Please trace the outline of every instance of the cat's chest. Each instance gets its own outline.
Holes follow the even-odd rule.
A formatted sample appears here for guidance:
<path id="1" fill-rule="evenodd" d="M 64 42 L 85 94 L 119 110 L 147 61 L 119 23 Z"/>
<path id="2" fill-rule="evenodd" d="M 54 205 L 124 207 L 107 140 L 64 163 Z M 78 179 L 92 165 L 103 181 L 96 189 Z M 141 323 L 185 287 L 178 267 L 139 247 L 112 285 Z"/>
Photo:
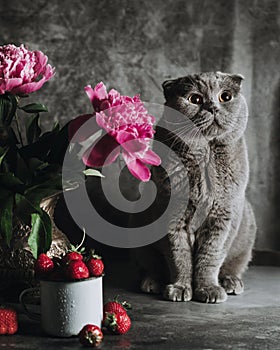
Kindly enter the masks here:
<path id="1" fill-rule="evenodd" d="M 208 163 L 205 165 L 207 180 L 214 188 L 216 192 L 226 193 L 234 191 L 238 189 L 242 184 L 245 180 L 246 176 L 246 165 L 241 154 L 239 154 L 234 150 L 221 146 L 217 146 L 215 147 L 211 147 L 209 152 Z"/>

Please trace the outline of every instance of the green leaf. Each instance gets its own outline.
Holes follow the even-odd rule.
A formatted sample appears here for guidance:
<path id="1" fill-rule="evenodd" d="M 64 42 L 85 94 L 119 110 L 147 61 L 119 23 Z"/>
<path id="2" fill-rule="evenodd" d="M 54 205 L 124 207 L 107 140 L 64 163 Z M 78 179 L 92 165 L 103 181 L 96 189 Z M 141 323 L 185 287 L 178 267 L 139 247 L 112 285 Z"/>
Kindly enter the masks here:
<path id="1" fill-rule="evenodd" d="M 29 163 L 29 167 L 30 171 L 34 174 L 37 170 L 38 171 L 42 170 L 48 167 L 50 165 L 47 163 L 42 161 L 37 158 L 30 158 L 28 162 Z"/>
<path id="2" fill-rule="evenodd" d="M 8 126 L 10 125 L 12 120 L 15 115 L 15 114 L 17 107 L 17 100 L 15 96 L 10 94 L 5 94 L 0 96 L 0 121 L 2 125 Z"/>
<path id="3" fill-rule="evenodd" d="M 10 190 L 14 192 L 21 192 L 23 189 L 23 184 L 20 180 L 20 179 L 13 175 L 15 174 L 9 172 L 7 173 L 0 173 L 0 185 L 1 191 L 3 187 L 4 188 Z"/>
<path id="4" fill-rule="evenodd" d="M 4 203 L 7 199 L 7 198 L 13 194 L 14 193 L 10 190 L 3 188 L 1 188 L 0 193 L 0 209 L 1 207 L 1 203 Z M 1 217 L 1 213 L 0 215 Z"/>
<path id="5" fill-rule="evenodd" d="M 53 163 L 62 164 L 64 160 L 65 154 L 69 144 L 68 137 L 68 126 L 67 124 L 57 132 L 56 133 L 48 155 L 48 162 Z M 53 131 L 57 131 L 57 129 L 53 129 Z"/>
<path id="6" fill-rule="evenodd" d="M 5 199 L 7 200 L 2 201 L 1 204 L 0 226 L 0 231 L 3 238 L 6 242 L 9 247 L 12 236 L 12 227 L 13 207 L 13 195 L 10 195 L 10 196 Z"/>
<path id="7" fill-rule="evenodd" d="M 0 165 L 1 165 L 9 149 L 10 148 L 4 148 L 0 147 Z"/>
<path id="8" fill-rule="evenodd" d="M 87 169 L 82 172 L 87 176 L 95 176 L 104 178 L 105 177 L 100 171 L 93 169 Z"/>
<path id="9" fill-rule="evenodd" d="M 0 98 L 0 120 L 2 125 L 6 124 L 5 123 L 5 120 L 9 114 L 10 108 L 11 108 L 10 103 L 10 101 L 7 95 L 1 95 Z"/>
<path id="10" fill-rule="evenodd" d="M 19 144 L 20 143 L 16 134 L 14 130 L 12 129 L 14 128 L 9 128 L 9 137 L 12 143 L 17 144 Z"/>
<path id="11" fill-rule="evenodd" d="M 62 190 L 62 184 L 61 177 L 58 173 L 56 176 L 53 176 L 46 181 L 37 185 L 35 185 L 29 188 L 25 191 L 25 195 L 28 200 L 36 207 L 40 207 L 39 206 L 42 200 L 43 199 L 61 192 Z"/>
<path id="12" fill-rule="evenodd" d="M 28 166 L 28 164 L 25 158 L 22 156 L 20 150 L 16 155 L 16 167 L 15 174 L 22 182 L 26 184 L 26 183 L 30 182 L 32 178 L 32 174 Z"/>
<path id="13" fill-rule="evenodd" d="M 4 95 L 1 95 L 0 100 L 0 120 L 2 125 L 4 125 L 5 121 L 6 118 L 9 113 L 10 107 L 10 102 L 8 98 Z"/>
<path id="14" fill-rule="evenodd" d="M 32 103 L 21 107 L 18 107 L 27 113 L 33 113 L 48 112 L 48 111 L 47 107 L 43 104 L 37 103 Z"/>
<path id="15" fill-rule="evenodd" d="M 40 253 L 44 253 L 48 251 L 51 245 L 52 239 L 52 224 L 49 215 L 44 211 L 42 209 L 40 213 L 33 213 L 31 216 L 31 223 L 32 227 L 30 235 L 28 239 L 28 243 L 31 249 L 33 255 L 36 260 Z"/>
<path id="16" fill-rule="evenodd" d="M 9 112 L 6 118 L 5 119 L 5 125 L 10 125 L 15 115 L 17 107 L 18 107 L 18 103 L 17 99 L 14 95 L 10 94 L 9 93 L 8 98 L 10 102 L 10 105 Z"/>
<path id="17" fill-rule="evenodd" d="M 14 212 L 15 216 L 19 218 L 20 220 L 21 221 L 30 226 L 31 220 L 31 214 L 33 213 L 37 213 L 41 210 L 40 207 L 36 208 L 25 196 L 17 193 L 15 196 L 15 203 Z"/>
<path id="18" fill-rule="evenodd" d="M 60 125 L 58 121 L 56 121 L 53 126 L 52 131 L 52 132 L 57 133 L 58 133 L 60 129 Z"/>
<path id="19" fill-rule="evenodd" d="M 26 124 L 26 136 L 28 143 L 28 144 L 32 144 L 33 142 L 37 141 L 41 133 L 41 129 L 39 125 L 39 114 L 37 113 L 28 118 Z"/>
<path id="20" fill-rule="evenodd" d="M 22 155 L 23 153 L 26 158 L 37 158 L 41 160 L 46 161 L 51 147 L 54 145 L 54 141 L 56 137 L 56 135 L 52 132 L 46 132 L 39 137 L 38 141 L 23 147 L 21 149 Z"/>

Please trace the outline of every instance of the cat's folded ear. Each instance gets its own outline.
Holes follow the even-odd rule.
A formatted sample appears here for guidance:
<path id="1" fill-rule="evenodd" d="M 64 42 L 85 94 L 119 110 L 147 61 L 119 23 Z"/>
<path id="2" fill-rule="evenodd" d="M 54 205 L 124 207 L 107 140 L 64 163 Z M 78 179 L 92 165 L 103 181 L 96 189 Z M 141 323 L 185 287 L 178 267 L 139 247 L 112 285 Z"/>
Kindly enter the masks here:
<path id="1" fill-rule="evenodd" d="M 239 74 L 234 74 L 229 76 L 233 79 L 233 81 L 239 85 L 240 87 L 242 82 L 244 79 L 245 79 L 243 75 Z"/>
<path id="2" fill-rule="evenodd" d="M 244 79 L 244 78 L 245 77 L 240 74 L 231 74 L 219 72 L 215 72 L 227 79 L 230 78 L 231 81 L 238 86 L 241 87 L 241 84 Z"/>
<path id="3" fill-rule="evenodd" d="M 177 85 L 178 79 L 174 79 L 170 80 L 167 80 L 162 83 L 163 90 L 166 101 L 167 100 L 174 95 L 177 89 Z"/>

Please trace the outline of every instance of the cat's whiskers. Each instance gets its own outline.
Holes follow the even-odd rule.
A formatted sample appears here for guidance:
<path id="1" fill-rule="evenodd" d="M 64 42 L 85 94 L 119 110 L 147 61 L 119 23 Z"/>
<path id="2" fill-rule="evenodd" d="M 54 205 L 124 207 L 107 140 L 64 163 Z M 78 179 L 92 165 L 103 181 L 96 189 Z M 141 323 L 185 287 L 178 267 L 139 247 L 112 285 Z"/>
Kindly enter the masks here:
<path id="1" fill-rule="evenodd" d="M 193 125 L 186 124 L 186 123 L 185 121 L 184 125 L 178 128 L 173 130 L 168 130 L 174 135 L 172 135 L 167 139 L 165 140 L 168 141 L 179 136 L 189 130 L 186 128 L 193 128 Z"/>
<path id="2" fill-rule="evenodd" d="M 180 146 L 179 151 L 180 153 L 183 144 L 185 144 L 185 142 L 183 138 L 181 137 L 187 134 L 191 131 L 195 129 L 194 126 L 195 125 L 190 125 L 188 124 L 181 127 L 176 129 L 177 130 L 172 131 L 173 135 L 169 136 L 171 137 L 167 139 L 164 141 L 168 141 L 174 139 L 174 140 L 170 146 L 171 151 L 177 144 L 181 144 L 181 148 Z"/>
<path id="3" fill-rule="evenodd" d="M 184 142 L 184 138 L 186 138 L 186 135 L 190 133 L 191 132 L 195 131 L 197 128 L 193 125 L 187 125 L 184 127 L 179 131 L 178 131 L 175 133 L 176 137 L 182 139 L 183 143 Z"/>
<path id="4" fill-rule="evenodd" d="M 179 154 L 182 154 L 187 152 L 187 148 L 188 149 L 192 148 L 189 146 L 192 145 L 194 140 L 196 140 L 198 135 L 199 135 L 200 131 L 198 128 L 193 128 L 188 131 L 188 140 L 181 140 L 183 141 L 180 146 L 179 150 Z M 186 134 L 185 135 L 186 137 Z"/>
<path id="5" fill-rule="evenodd" d="M 186 123 L 188 121 L 186 120 L 185 120 L 181 122 L 173 122 L 165 119 L 164 121 L 169 124 L 174 125 L 181 125 Z"/>

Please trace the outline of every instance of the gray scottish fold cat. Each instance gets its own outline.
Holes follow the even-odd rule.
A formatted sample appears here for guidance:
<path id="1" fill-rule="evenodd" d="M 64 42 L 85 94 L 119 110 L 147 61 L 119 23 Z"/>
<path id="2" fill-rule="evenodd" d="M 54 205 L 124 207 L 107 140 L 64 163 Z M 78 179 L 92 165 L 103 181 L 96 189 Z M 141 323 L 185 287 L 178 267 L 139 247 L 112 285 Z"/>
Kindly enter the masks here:
<path id="1" fill-rule="evenodd" d="M 155 135 L 155 139 L 163 143 L 176 154 L 178 158 L 170 153 L 161 154 L 164 166 L 152 168 L 153 178 L 158 188 L 158 205 L 161 206 L 169 200 L 170 195 L 178 197 L 166 224 L 166 236 L 153 246 L 164 258 L 169 273 L 163 276 L 163 264 L 156 262 L 149 266 L 149 272 L 142 281 L 141 287 L 144 292 L 162 292 L 166 299 L 174 301 L 188 301 L 192 299 L 203 302 L 215 303 L 224 302 L 227 298 L 227 294 L 241 294 L 244 288 L 242 276 L 251 258 L 256 232 L 255 218 L 250 204 L 246 198 L 245 192 L 249 176 L 248 156 L 244 133 L 247 124 L 248 114 L 246 102 L 240 91 L 242 76 L 217 72 L 191 75 L 163 82 L 163 87 L 166 100 L 166 110 Z"/>

